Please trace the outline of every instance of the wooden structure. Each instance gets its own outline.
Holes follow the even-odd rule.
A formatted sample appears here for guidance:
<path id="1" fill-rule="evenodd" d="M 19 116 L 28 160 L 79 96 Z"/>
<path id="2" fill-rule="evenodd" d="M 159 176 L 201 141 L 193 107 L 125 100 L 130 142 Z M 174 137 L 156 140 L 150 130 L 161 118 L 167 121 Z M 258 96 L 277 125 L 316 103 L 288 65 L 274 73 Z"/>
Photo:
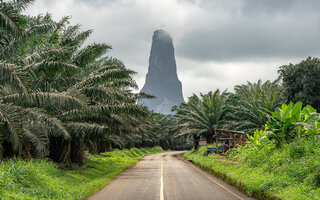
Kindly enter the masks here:
<path id="1" fill-rule="evenodd" d="M 236 145 L 241 145 L 243 140 L 244 132 L 240 131 L 226 130 L 220 129 L 216 129 L 215 131 L 215 135 L 212 137 L 215 138 L 216 146 L 216 152 L 219 153 L 219 148 L 218 141 L 219 139 L 222 140 L 224 139 L 228 141 L 228 143 L 227 150 L 236 147 Z M 223 148 L 223 152 L 225 152 L 225 148 Z"/>

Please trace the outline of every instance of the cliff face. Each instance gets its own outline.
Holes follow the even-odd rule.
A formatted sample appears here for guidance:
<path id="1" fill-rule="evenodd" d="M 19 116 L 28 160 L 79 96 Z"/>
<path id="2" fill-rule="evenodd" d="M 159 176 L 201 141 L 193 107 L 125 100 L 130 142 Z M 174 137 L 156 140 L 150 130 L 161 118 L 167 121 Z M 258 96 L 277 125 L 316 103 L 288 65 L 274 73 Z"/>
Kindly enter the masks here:
<path id="1" fill-rule="evenodd" d="M 182 91 L 182 85 L 178 78 L 174 53 L 174 49 L 172 39 L 170 35 L 166 32 L 162 30 L 158 30 L 153 33 L 151 52 L 150 52 L 148 72 L 146 76 L 146 81 L 144 86 L 141 91 L 147 93 L 152 94 L 158 98 L 152 99 L 141 99 L 138 103 L 145 105 L 151 110 L 157 112 L 166 114 L 171 113 L 171 107 L 174 105 L 179 105 L 184 101 Z"/>

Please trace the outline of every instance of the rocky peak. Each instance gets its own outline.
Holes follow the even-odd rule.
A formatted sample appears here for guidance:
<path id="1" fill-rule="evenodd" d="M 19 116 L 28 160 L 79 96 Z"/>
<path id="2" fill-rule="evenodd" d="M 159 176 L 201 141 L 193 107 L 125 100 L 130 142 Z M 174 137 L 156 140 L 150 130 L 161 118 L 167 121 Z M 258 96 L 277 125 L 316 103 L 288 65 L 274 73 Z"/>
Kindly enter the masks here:
<path id="1" fill-rule="evenodd" d="M 144 86 L 141 91 L 147 93 L 151 94 L 157 97 L 156 99 L 142 99 L 138 102 L 147 106 L 150 110 L 154 110 L 156 112 L 164 113 L 166 114 L 171 113 L 171 107 L 174 105 L 179 105 L 184 102 L 182 92 L 182 87 L 181 83 L 178 78 L 174 53 L 174 49 L 173 42 L 171 37 L 168 33 L 163 30 L 158 30 L 153 33 L 151 50 L 149 59 L 149 63 L 148 72 L 146 76 L 146 81 Z"/>

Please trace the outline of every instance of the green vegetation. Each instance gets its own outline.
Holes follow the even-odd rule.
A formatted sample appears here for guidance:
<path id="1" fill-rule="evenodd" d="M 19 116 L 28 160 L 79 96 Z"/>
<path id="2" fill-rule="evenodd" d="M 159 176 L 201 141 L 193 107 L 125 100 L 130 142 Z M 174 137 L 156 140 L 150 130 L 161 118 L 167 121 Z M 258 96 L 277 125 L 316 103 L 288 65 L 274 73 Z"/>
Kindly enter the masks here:
<path id="1" fill-rule="evenodd" d="M 178 120 L 176 116 L 170 115 L 165 115 L 157 113 L 152 114 L 155 125 L 154 127 L 153 125 L 152 132 L 154 133 L 154 137 L 153 140 L 158 142 L 161 147 L 166 150 L 168 149 L 175 150 L 181 150 L 192 149 L 193 143 L 193 141 L 185 135 L 183 136 L 177 137 L 176 132 L 177 132 L 177 128 L 176 124 L 178 123 Z"/>
<path id="2" fill-rule="evenodd" d="M 282 87 L 279 83 L 279 79 L 273 82 L 269 81 L 263 82 L 260 80 L 256 83 L 251 83 L 249 82 L 245 85 L 241 85 L 235 86 L 235 93 L 229 101 L 229 110 L 232 111 L 228 113 L 228 125 L 225 127 L 232 130 L 240 130 L 245 132 L 250 133 L 258 129 L 263 129 L 267 119 L 266 115 L 261 111 L 274 111 L 274 109 L 287 101 L 284 96 Z"/>
<path id="3" fill-rule="evenodd" d="M 222 178 L 228 182 L 238 187 L 250 195 L 260 199 L 271 199 L 277 197 L 283 199 L 320 199 L 320 132 L 319 126 L 320 116 L 315 109 L 308 105 L 302 109 L 302 102 L 295 103 L 297 104 L 290 103 L 289 105 L 283 104 L 281 108 L 276 108 L 274 112 L 266 114 L 268 120 L 265 126 L 265 130 L 256 130 L 252 136 L 248 134 L 249 143 L 236 149 L 229 150 L 224 157 L 213 153 L 208 156 L 204 156 L 207 147 L 203 147 L 198 151 L 189 152 L 183 156 L 197 165 Z"/>
<path id="4" fill-rule="evenodd" d="M 308 199 L 312 200 L 320 198 L 320 144 L 311 142 L 305 138 L 301 138 L 292 143 L 284 145 L 282 149 L 273 149 L 268 146 L 264 146 L 260 148 L 252 144 L 240 149 L 236 152 L 230 151 L 228 156 L 221 156 L 217 154 L 210 154 L 204 157 L 204 152 L 208 149 L 205 146 L 200 148 L 199 151 L 186 153 L 184 157 L 209 172 L 237 187 L 248 194 L 260 199 L 272 199 L 276 197 L 283 199 L 298 200 L 304 200 Z"/>
<path id="5" fill-rule="evenodd" d="M 115 148 L 152 147 L 160 144 L 161 135 L 155 135 L 153 131 L 158 125 L 158 121 L 154 120 L 151 113 L 143 106 L 136 103 L 139 98 L 152 98 L 152 96 L 144 93 L 133 93 L 138 87 L 132 76 L 137 73 L 127 68 L 120 60 L 106 55 L 112 47 L 105 43 L 84 45 L 91 34 L 92 30 L 81 31 L 80 25 L 69 25 L 70 17 L 64 17 L 58 22 L 54 21 L 49 14 L 34 17 L 23 15 L 22 11 L 35 0 L 0 1 L 0 159 L 20 157 L 24 159 L 37 158 L 48 158 L 55 162 L 62 163 L 72 162 L 82 166 L 84 162 L 84 153 L 86 149 L 92 154 L 98 154 L 107 150 Z M 159 130 L 158 134 L 166 134 Z"/>
<path id="6" fill-rule="evenodd" d="M 36 0 L 12 0 L 6 1 L 0 0 L 0 199 L 80 199 L 96 191 L 125 169 L 135 163 L 145 154 L 162 151 L 158 148 L 140 150 L 135 148 L 161 146 L 167 149 L 182 149 L 193 146 L 184 137 L 176 138 L 171 125 L 178 121 L 172 116 L 168 116 L 152 113 L 145 107 L 137 104 L 139 98 L 154 98 L 148 94 L 132 92 L 139 88 L 132 77 L 136 72 L 129 69 L 119 60 L 106 54 L 113 48 L 109 45 L 96 43 L 85 45 L 93 30 L 81 31 L 81 25 L 70 25 L 70 17 L 64 17 L 59 21 L 54 21 L 49 14 L 34 17 L 24 15 L 23 11 Z M 117 150 L 110 153 L 102 153 L 116 148 L 131 148 L 131 150 Z"/>
<path id="7" fill-rule="evenodd" d="M 287 102 L 291 101 L 296 102 L 300 101 L 304 103 L 304 106 L 308 104 L 319 110 L 320 108 L 320 96 L 318 91 L 320 90 L 320 59 L 308 57 L 306 60 L 304 60 L 297 64 L 292 64 L 281 66 L 279 70 L 280 77 L 282 80 L 286 98 L 287 98 Z"/>
<path id="8" fill-rule="evenodd" d="M 207 94 L 200 94 L 200 98 L 195 94 L 189 98 L 188 102 L 180 105 L 177 109 L 177 113 L 176 115 L 179 121 L 178 125 L 178 129 L 180 133 L 179 136 L 186 135 L 193 135 L 195 142 L 194 142 L 196 150 L 198 147 L 198 142 L 200 137 L 206 138 L 207 142 L 211 143 L 213 139 L 212 137 L 215 133 L 215 129 L 220 128 L 223 124 L 225 115 L 228 110 L 226 107 L 229 93 L 225 92 L 221 93 L 217 89 L 214 93 L 210 92 Z"/>
<path id="9" fill-rule="evenodd" d="M 274 194 L 278 197 L 292 199 L 319 199 L 320 178 L 319 147 L 320 120 L 319 115 L 314 108 L 319 108 L 320 103 L 319 86 L 319 59 L 310 57 L 296 65 L 288 65 L 280 67 L 279 78 L 275 81 L 258 82 L 235 86 L 235 93 L 215 91 L 189 97 L 187 102 L 173 108 L 175 115 L 163 115 L 149 112 L 146 107 L 136 104 L 140 98 L 154 98 L 148 94 L 133 92 L 139 88 L 133 78 L 135 72 L 129 69 L 119 60 L 106 54 L 113 48 L 109 45 L 96 43 L 85 45 L 93 30 L 82 31 L 80 25 L 69 25 L 70 17 L 64 17 L 59 21 L 54 21 L 49 14 L 32 17 L 21 13 L 35 0 L 0 0 L 0 187 L 0 197 L 11 199 L 32 199 L 36 198 L 55 199 L 79 199 L 97 190 L 119 173 L 136 162 L 146 153 L 160 151 L 160 149 L 146 150 L 135 149 L 102 153 L 117 148 L 121 149 L 160 146 L 166 149 L 189 149 L 192 145 L 197 150 L 201 139 L 211 142 L 218 129 L 225 129 L 243 131 L 250 141 L 247 145 L 228 151 L 225 157 L 216 155 L 202 156 L 206 148 L 185 155 L 189 159 L 240 187 L 250 194 L 263 199 Z M 69 167 L 74 170 L 61 170 L 55 166 Z"/>
<path id="10" fill-rule="evenodd" d="M 28 199 L 82 199 L 95 192 L 104 186 L 117 175 L 140 160 L 146 154 L 162 152 L 163 150 L 159 147 L 155 147 L 153 148 L 140 149 L 134 148 L 127 150 L 116 150 L 96 155 L 87 154 L 87 159 L 81 168 L 75 166 L 75 169 L 69 170 L 58 168 L 55 163 L 43 159 L 41 160 L 36 160 L 24 161 L 20 159 L 7 161 L 0 164 L 0 199 L 6 200 L 17 199 L 25 200 Z"/>
<path id="11" fill-rule="evenodd" d="M 193 96 L 189 97 L 188 102 L 182 104 L 174 110 L 178 111 L 176 115 L 177 119 L 176 130 L 178 136 L 186 136 L 189 138 L 193 138 L 195 149 L 197 149 L 199 140 L 204 138 L 209 143 L 213 142 L 212 136 L 216 134 L 216 130 L 223 129 L 242 131 L 250 134 L 257 129 L 264 129 L 264 126 L 267 120 L 267 116 L 263 112 L 273 111 L 278 106 L 285 102 L 281 85 L 279 85 L 279 79 L 273 82 L 267 81 L 263 83 L 260 79 L 257 83 L 251 83 L 249 82 L 245 85 L 241 85 L 235 86 L 235 93 L 229 93 L 225 91 L 221 93 L 219 90 L 198 96 L 194 94 Z"/>

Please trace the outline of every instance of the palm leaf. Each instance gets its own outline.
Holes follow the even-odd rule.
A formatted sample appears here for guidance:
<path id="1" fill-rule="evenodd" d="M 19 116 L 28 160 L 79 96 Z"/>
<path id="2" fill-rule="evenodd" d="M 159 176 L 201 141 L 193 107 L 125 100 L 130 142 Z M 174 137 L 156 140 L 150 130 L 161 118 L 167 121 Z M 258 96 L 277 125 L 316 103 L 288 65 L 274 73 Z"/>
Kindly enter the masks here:
<path id="1" fill-rule="evenodd" d="M 5 30 L 6 30 L 11 33 L 16 34 L 21 33 L 21 29 L 19 23 L 19 17 L 18 12 L 11 3 L 0 2 L 0 27 Z"/>
<path id="2" fill-rule="evenodd" d="M 23 128 L 21 118 L 21 108 L 19 107 L 8 104 L 0 104 L 0 123 L 2 130 L 4 134 L 3 135 L 4 139 L 8 141 L 11 145 L 13 150 L 16 152 L 20 151 L 19 150 L 22 145 L 22 140 Z"/>
<path id="3" fill-rule="evenodd" d="M 11 64 L 7 64 L 2 62 L 0 62 L 0 81 L 4 81 L 8 83 L 18 90 L 21 93 L 25 93 L 26 91 L 26 89 L 21 79 L 15 71 L 14 68 L 15 66 Z"/>
<path id="4" fill-rule="evenodd" d="M 35 0 L 13 0 L 13 5 L 15 9 L 21 11 L 26 9 L 27 7 L 35 2 Z"/>

